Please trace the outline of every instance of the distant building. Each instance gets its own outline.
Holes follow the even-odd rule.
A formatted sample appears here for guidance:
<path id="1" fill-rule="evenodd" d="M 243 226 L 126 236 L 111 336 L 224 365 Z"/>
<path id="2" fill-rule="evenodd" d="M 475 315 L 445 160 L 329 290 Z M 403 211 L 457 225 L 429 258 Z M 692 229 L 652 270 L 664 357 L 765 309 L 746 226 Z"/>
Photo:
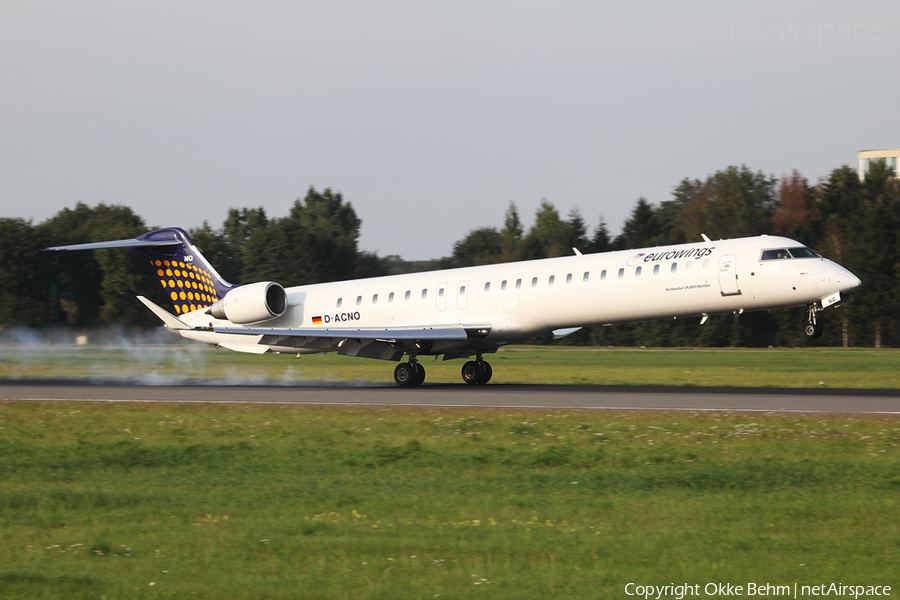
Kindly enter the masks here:
<path id="1" fill-rule="evenodd" d="M 886 150 L 869 150 L 858 152 L 859 166 L 858 170 L 860 179 L 864 179 L 867 172 L 869 172 L 872 161 L 881 161 L 894 170 L 894 175 L 897 176 L 898 170 L 898 158 L 900 158 L 900 149 L 888 149 Z"/>

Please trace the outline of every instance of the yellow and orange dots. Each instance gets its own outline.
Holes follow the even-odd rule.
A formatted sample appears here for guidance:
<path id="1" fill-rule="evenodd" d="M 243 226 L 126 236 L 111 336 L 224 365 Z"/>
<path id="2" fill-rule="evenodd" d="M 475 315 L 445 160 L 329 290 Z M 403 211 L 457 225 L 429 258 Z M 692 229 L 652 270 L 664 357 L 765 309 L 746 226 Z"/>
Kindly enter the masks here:
<path id="1" fill-rule="evenodd" d="M 174 288 L 175 286 L 175 282 L 172 280 L 168 280 L 168 285 L 170 288 Z"/>
<path id="2" fill-rule="evenodd" d="M 166 269 L 165 273 L 167 276 L 172 277 L 173 275 L 173 273 L 171 269 Z"/>
<path id="3" fill-rule="evenodd" d="M 162 269 L 158 269 L 160 270 L 157 270 L 157 274 L 159 277 L 163 277 L 165 274 L 163 270 Z"/>
<path id="4" fill-rule="evenodd" d="M 166 288 L 167 286 L 165 281 L 163 280 L 160 281 L 160 282 L 163 288 Z"/>
<path id="5" fill-rule="evenodd" d="M 187 295 L 188 300 L 192 301 L 194 300 L 194 296 L 193 292 L 188 292 Z"/>
<path id="6" fill-rule="evenodd" d="M 158 260 L 156 260 L 156 261 L 151 264 L 154 264 L 158 267 L 162 266 L 162 261 Z"/>
<path id="7" fill-rule="evenodd" d="M 170 295 L 170 296 L 173 301 L 177 301 L 178 297 L 178 295 L 176 292 L 172 292 Z"/>
<path id="8" fill-rule="evenodd" d="M 175 307 L 176 313 L 179 314 L 183 311 L 181 311 L 181 306 L 176 304 Z"/>
<path id="9" fill-rule="evenodd" d="M 179 293 L 179 298 L 182 300 L 186 300 L 186 295 L 183 291 Z"/>

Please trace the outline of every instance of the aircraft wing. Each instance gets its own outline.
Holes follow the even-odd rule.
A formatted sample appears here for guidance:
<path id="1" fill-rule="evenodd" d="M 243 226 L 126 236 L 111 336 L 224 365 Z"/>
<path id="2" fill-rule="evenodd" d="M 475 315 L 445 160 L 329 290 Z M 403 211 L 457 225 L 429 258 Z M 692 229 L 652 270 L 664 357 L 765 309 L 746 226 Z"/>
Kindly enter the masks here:
<path id="1" fill-rule="evenodd" d="M 490 325 L 433 325 L 435 326 L 383 328 L 335 328 L 319 327 L 311 328 L 217 327 L 213 328 L 213 333 L 245 335 L 258 335 L 284 337 L 298 337 L 344 339 L 359 339 L 385 341 L 409 341 L 432 340 L 465 341 L 474 338 L 485 337 L 490 331 Z"/>
<path id="2" fill-rule="evenodd" d="M 303 349 L 308 352 L 323 351 L 337 351 L 339 355 L 365 357 L 397 361 L 408 351 L 414 348 L 426 354 L 461 352 L 490 333 L 490 325 L 473 325 L 449 324 L 414 327 L 379 327 L 361 328 L 341 327 L 337 328 L 317 327 L 291 328 L 239 327 L 213 327 L 212 333 L 236 336 L 258 336 L 259 347 L 291 348 Z"/>

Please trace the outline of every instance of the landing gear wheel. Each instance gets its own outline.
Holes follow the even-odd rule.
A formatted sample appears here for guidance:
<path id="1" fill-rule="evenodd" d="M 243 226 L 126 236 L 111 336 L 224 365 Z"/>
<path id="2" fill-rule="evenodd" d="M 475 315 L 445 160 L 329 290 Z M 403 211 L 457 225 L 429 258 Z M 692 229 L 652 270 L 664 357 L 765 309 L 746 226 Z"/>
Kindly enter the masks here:
<path id="1" fill-rule="evenodd" d="M 474 385 L 479 383 L 479 379 L 483 377 L 484 371 L 480 363 L 475 361 L 468 361 L 463 366 L 461 370 L 462 380 L 469 385 Z"/>
<path id="2" fill-rule="evenodd" d="M 484 371 L 483 378 L 477 383 L 482 384 L 487 384 L 490 380 L 492 376 L 492 368 L 490 364 L 484 361 L 482 363 Z"/>
<path id="3" fill-rule="evenodd" d="M 804 320 L 807 321 L 804 327 L 804 331 L 807 336 L 811 338 L 819 338 L 823 333 L 824 329 L 823 325 L 818 322 L 816 318 L 816 313 L 822 309 L 818 309 L 816 304 L 812 304 L 807 309 L 804 316 Z"/>
<path id="4" fill-rule="evenodd" d="M 417 376 L 415 366 L 409 363 L 400 363 L 395 367 L 394 374 L 395 382 L 402 387 L 408 387 L 413 386 Z"/>
<path id="5" fill-rule="evenodd" d="M 465 383 L 469 385 L 482 385 L 487 383 L 492 377 L 492 369 L 489 363 L 482 361 L 468 361 L 463 366 L 461 372 L 462 378 Z"/>
<path id="6" fill-rule="evenodd" d="M 417 363 L 415 364 L 416 374 L 415 379 L 411 385 L 415 387 L 416 386 L 420 386 L 424 381 L 426 376 L 426 372 L 424 367 L 421 364 Z"/>
<path id="7" fill-rule="evenodd" d="M 808 323 L 805 327 L 805 333 L 808 337 L 815 338 L 819 338 L 823 333 L 824 329 L 822 325 L 817 323 Z"/>

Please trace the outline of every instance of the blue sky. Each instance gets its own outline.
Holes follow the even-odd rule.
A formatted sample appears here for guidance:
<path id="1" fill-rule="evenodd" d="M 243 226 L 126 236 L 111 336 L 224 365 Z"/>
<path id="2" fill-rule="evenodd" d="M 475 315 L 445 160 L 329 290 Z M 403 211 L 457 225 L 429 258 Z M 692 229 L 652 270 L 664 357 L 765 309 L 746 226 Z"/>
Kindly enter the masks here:
<path id="1" fill-rule="evenodd" d="M 900 3 L 894 2 L 494 2 L 203 2 L 11 1 L 0 3 L 0 216 L 43 220 L 79 201 L 129 204 L 151 225 L 193 227 L 205 221 L 219 228 L 229 208 L 264 206 L 270 216 L 283 216 L 309 186 L 340 190 L 362 219 L 361 248 L 413 260 L 450 255 L 452 244 L 476 226 L 501 226 L 508 203 L 514 200 L 527 226 L 542 198 L 552 201 L 564 216 L 576 206 L 593 229 L 602 216 L 615 234 L 640 196 L 658 205 L 684 177 L 701 178 L 733 164 L 780 176 L 796 168 L 813 182 L 842 164 L 855 165 L 859 149 L 900 147 L 896 64 L 900 51 Z"/>

